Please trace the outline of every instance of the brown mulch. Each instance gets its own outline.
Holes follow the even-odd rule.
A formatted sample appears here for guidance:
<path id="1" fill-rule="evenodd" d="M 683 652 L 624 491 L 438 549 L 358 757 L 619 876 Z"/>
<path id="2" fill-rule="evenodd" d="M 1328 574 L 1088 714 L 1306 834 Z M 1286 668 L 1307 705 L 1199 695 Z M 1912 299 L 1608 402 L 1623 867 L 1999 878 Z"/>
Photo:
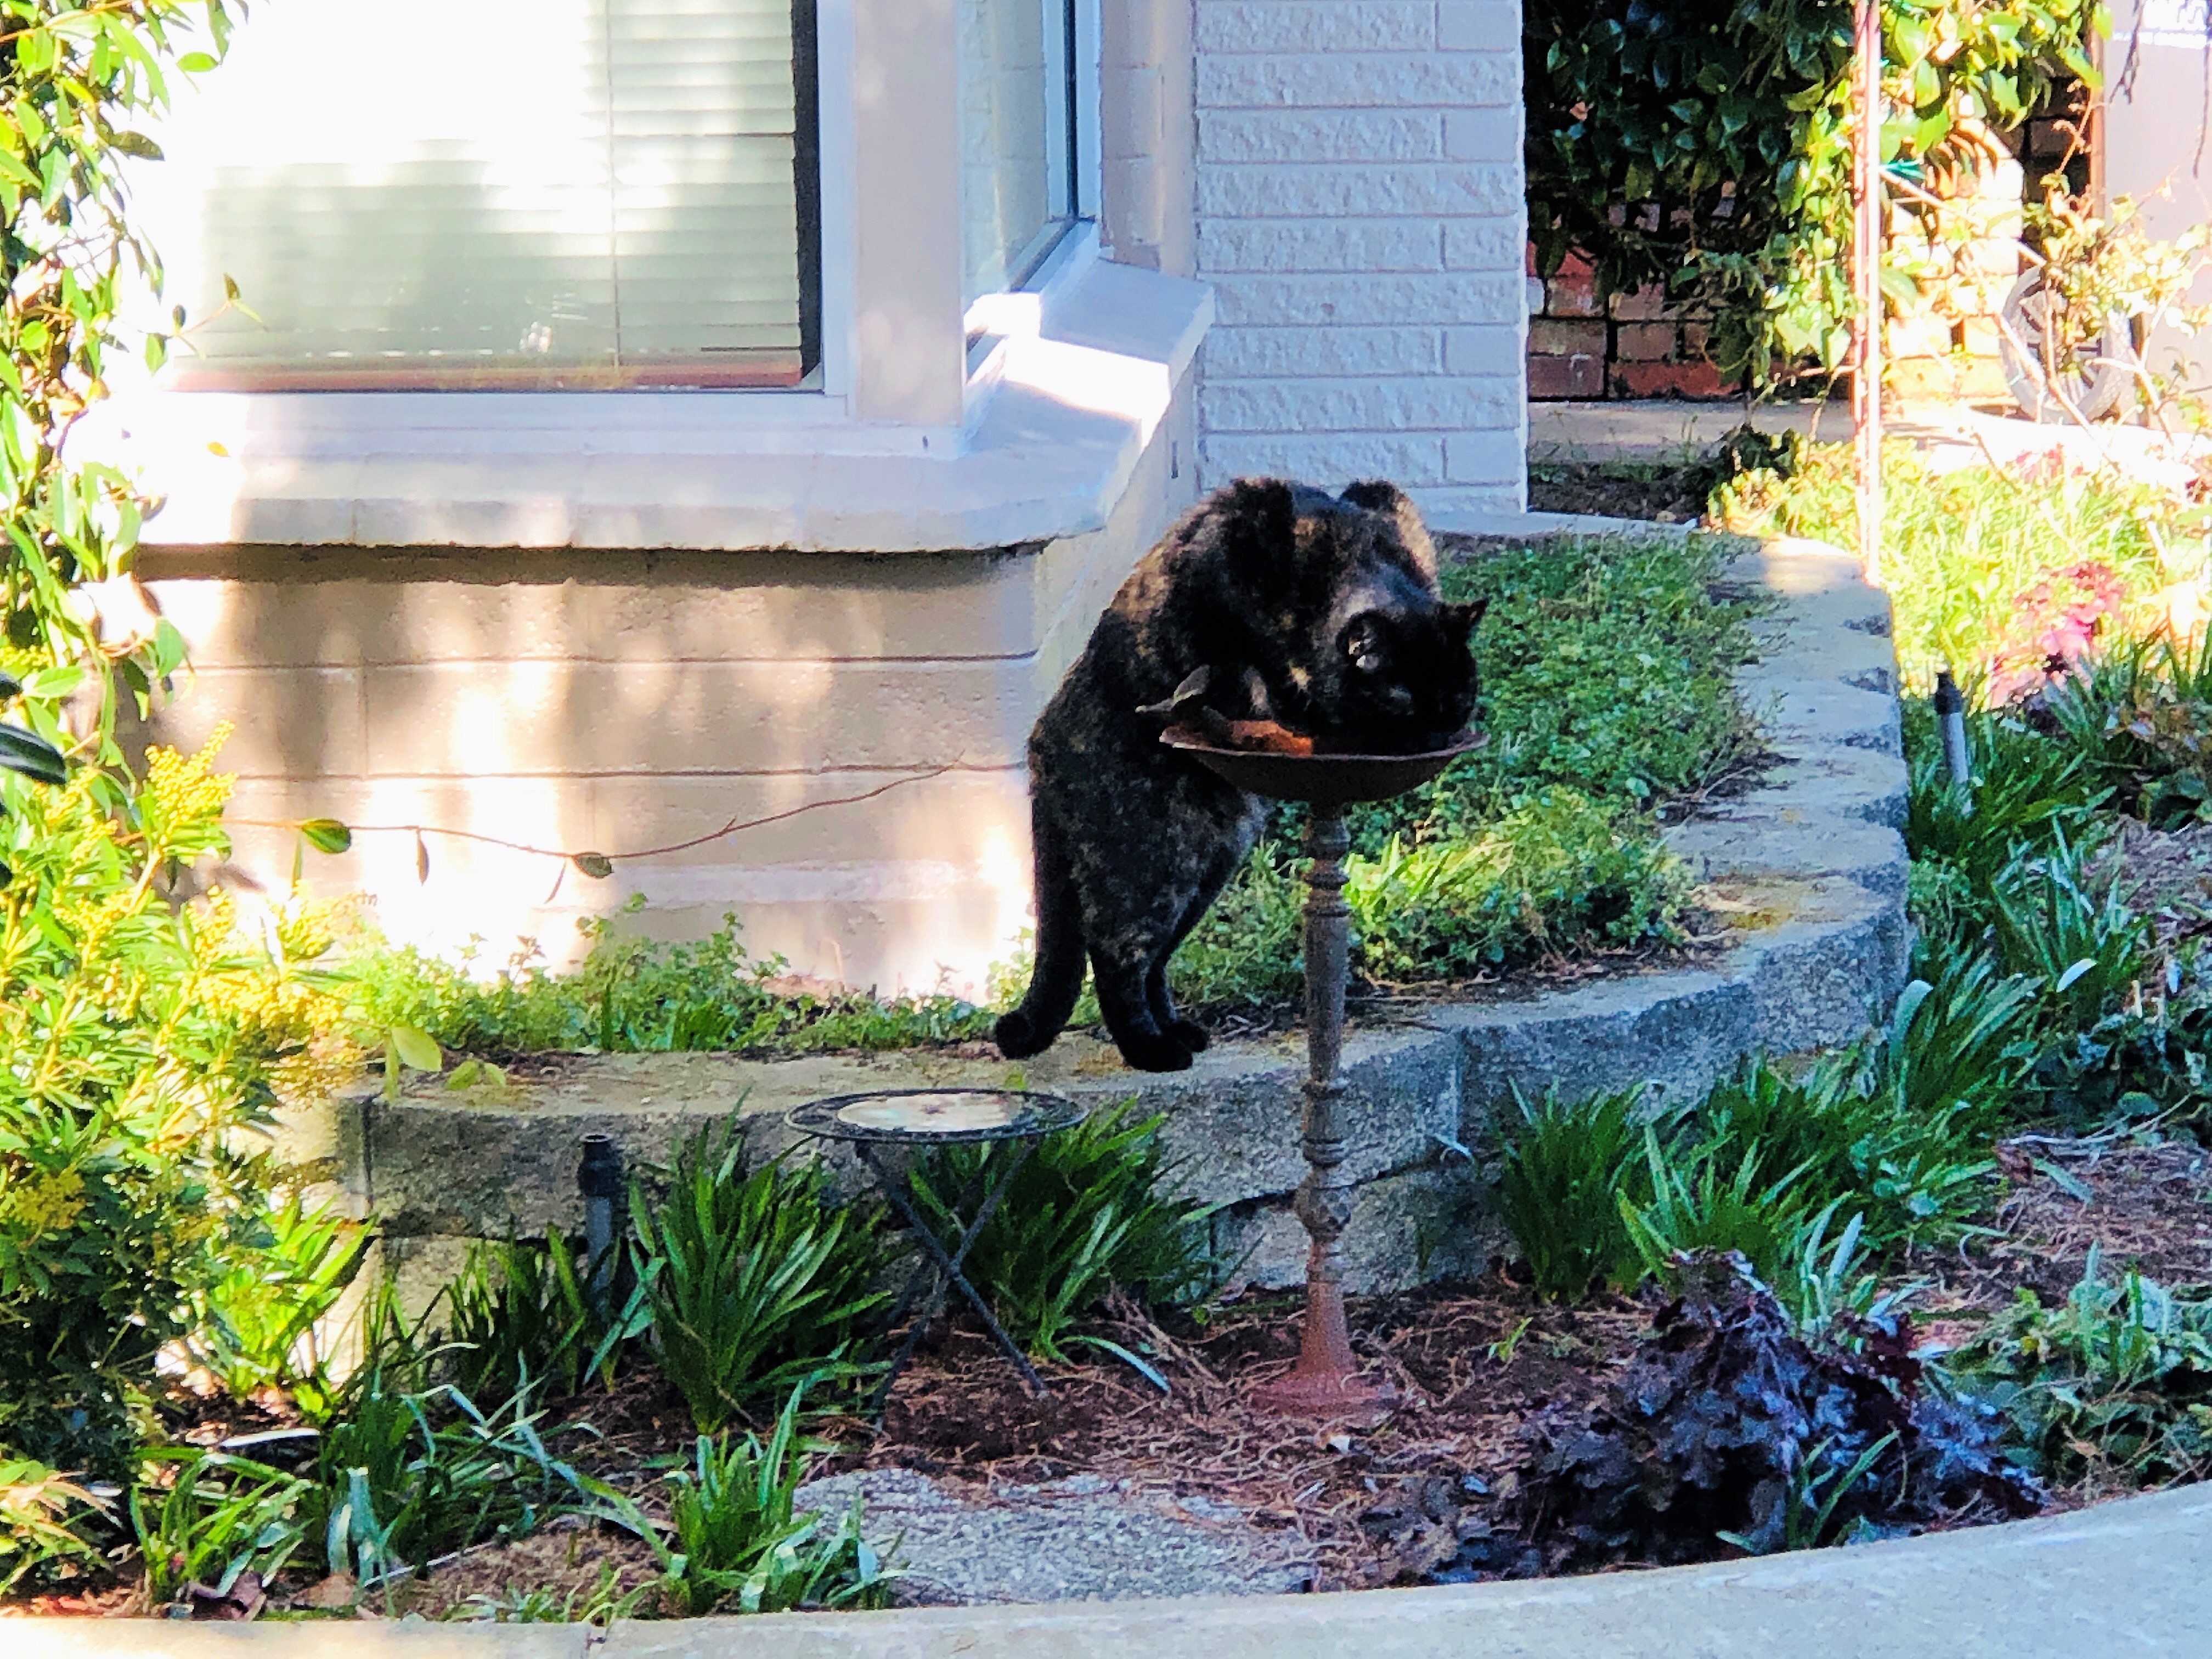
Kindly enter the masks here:
<path id="1" fill-rule="evenodd" d="M 526 1596 L 540 1620 L 557 1612 L 570 1622 L 604 1613 L 604 1606 L 657 1581 L 661 1573 L 654 1553 L 642 1540 L 606 1527 L 559 1522 L 522 1539 L 464 1552 L 422 1577 L 408 1579 L 395 1590 L 392 1611 L 434 1620 L 495 1617 L 501 1610 L 513 1613 Z"/>
<path id="2" fill-rule="evenodd" d="M 2094 1248 L 2107 1283 L 2132 1267 L 2171 1289 L 2212 1285 L 2212 1152 L 2185 1136 L 2162 1145 L 2137 1145 L 2106 1137 L 2073 1139 L 2027 1134 L 2000 1144 L 1996 1153 L 2008 1188 L 1990 1222 L 1991 1236 L 1940 1256 L 1923 1252 L 1904 1264 L 1903 1277 L 1923 1279 L 1929 1286 L 1912 1304 L 1925 1346 L 1938 1351 L 1958 1346 L 2025 1289 L 2048 1308 L 2061 1304 L 2083 1277 Z M 2087 1473 L 2075 1484 L 2048 1492 L 2049 1508 L 2062 1512 L 2137 1490 L 2129 1472 L 2089 1455 Z"/>
<path id="3" fill-rule="evenodd" d="M 2151 918 L 2161 944 L 2169 945 L 2212 933 L 2212 824 L 2195 823 L 2173 830 L 2159 830 L 2120 817 L 2118 832 L 2100 854 L 2098 862 L 2118 873 L 2120 887 L 2132 908 Z"/>
<path id="4" fill-rule="evenodd" d="M 1703 519 L 1714 477 L 1711 467 L 1700 464 L 1686 467 L 1656 464 L 1627 466 L 1619 463 L 1542 462 L 1529 468 L 1528 503 L 1531 511 L 1593 515 L 1668 523 L 1695 523 Z"/>
<path id="5" fill-rule="evenodd" d="M 2018 1287 L 2032 1290 L 2048 1305 L 2060 1302 L 2083 1275 L 2092 1246 L 2098 1249 L 2108 1276 L 2134 1267 L 2169 1287 L 2212 1284 L 2212 1153 L 2186 1137 L 2150 1146 L 2102 1137 L 2075 1139 L 2028 1135 L 2002 1142 L 1996 1151 L 2008 1188 L 1990 1222 L 1991 1237 L 1972 1241 L 1966 1251 L 1921 1256 L 1906 1263 L 1906 1276 L 1929 1278 L 1933 1286 L 1919 1304 L 1930 1318 L 1950 1320 L 1990 1312 L 2011 1301 Z"/>
<path id="6" fill-rule="evenodd" d="M 957 1328 L 922 1353 L 898 1382 L 872 1443 L 863 1424 L 840 1425 L 840 1439 L 865 1449 L 843 1467 L 903 1467 L 954 1480 L 1030 1485 L 1081 1472 L 1240 1508 L 1258 1525 L 1296 1534 L 1321 1565 L 1321 1589 L 1387 1584 L 1404 1576 L 1407 1565 L 1362 1528 L 1360 1517 L 1407 1490 L 1448 1474 L 1470 1504 L 1509 1490 L 1524 1419 L 1545 1406 L 1594 1400 L 1648 1321 L 1643 1307 L 1618 1297 L 1577 1310 L 1547 1308 L 1496 1271 L 1471 1284 L 1351 1301 L 1354 1348 L 1401 1392 L 1402 1403 L 1377 1423 L 1320 1423 L 1270 1416 L 1252 1409 L 1251 1390 L 1286 1371 L 1295 1354 L 1300 1306 L 1293 1297 L 1251 1297 L 1220 1310 L 1205 1324 L 1171 1334 L 1133 1306 L 1121 1306 L 1101 1332 L 1146 1358 L 1171 1384 L 1166 1396 L 1126 1364 L 1106 1358 L 1048 1372 L 1048 1394 L 1035 1400 L 983 1337 Z"/>

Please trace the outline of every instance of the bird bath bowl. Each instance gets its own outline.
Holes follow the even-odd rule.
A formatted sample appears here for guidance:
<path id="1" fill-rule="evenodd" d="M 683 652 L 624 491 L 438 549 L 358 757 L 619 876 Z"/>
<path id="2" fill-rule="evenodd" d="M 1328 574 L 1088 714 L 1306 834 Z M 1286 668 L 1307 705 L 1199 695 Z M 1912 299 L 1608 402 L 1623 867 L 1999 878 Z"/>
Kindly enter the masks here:
<path id="1" fill-rule="evenodd" d="M 1390 799 L 1429 781 L 1460 757 L 1480 746 L 1480 736 L 1467 732 L 1439 749 L 1409 755 L 1296 754 L 1216 747 L 1185 726 L 1170 726 L 1161 741 L 1248 793 L 1308 805 L 1312 810 L 1306 833 L 1308 896 L 1303 918 L 1310 1060 L 1302 1144 L 1310 1171 L 1297 1196 L 1296 1211 L 1310 1237 L 1305 1312 L 1298 1359 L 1289 1374 L 1255 1392 L 1252 1401 L 1259 1409 L 1292 1416 L 1369 1417 L 1395 1403 L 1389 1384 L 1362 1377 L 1350 1346 L 1344 1308 L 1342 1238 L 1352 1210 L 1351 1185 L 1343 1170 L 1347 1152 L 1340 1069 L 1348 965 L 1348 908 L 1342 897 L 1348 840 L 1343 813 L 1349 805 Z"/>

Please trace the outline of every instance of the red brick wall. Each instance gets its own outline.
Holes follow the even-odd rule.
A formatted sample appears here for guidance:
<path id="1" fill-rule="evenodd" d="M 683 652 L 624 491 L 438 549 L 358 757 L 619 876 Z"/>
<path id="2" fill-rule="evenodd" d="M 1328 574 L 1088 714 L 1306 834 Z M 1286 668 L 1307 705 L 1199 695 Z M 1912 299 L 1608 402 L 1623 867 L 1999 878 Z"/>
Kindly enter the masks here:
<path id="1" fill-rule="evenodd" d="M 1692 399 L 1723 399 L 1740 395 L 1740 382 L 1723 378 L 1707 356 L 1708 324 L 1704 315 L 1691 308 L 1668 307 L 1659 288 L 1600 295 L 1589 263 L 1571 253 L 1557 273 L 1541 283 L 1540 309 L 1532 309 L 1527 354 L 1528 397 L 1540 401 L 1672 397 Z M 1528 258 L 1532 308 L 1538 303 L 1533 248 Z"/>

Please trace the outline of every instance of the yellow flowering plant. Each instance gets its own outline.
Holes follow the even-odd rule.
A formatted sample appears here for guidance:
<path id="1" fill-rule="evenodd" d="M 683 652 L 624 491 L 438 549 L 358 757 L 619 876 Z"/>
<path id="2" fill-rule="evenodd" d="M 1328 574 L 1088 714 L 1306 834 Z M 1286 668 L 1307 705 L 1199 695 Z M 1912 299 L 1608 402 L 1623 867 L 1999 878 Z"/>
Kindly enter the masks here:
<path id="1" fill-rule="evenodd" d="M 85 767 L 60 786 L 0 777 L 0 860 L 11 872 L 0 893 L 0 1447 L 59 1468 L 118 1479 L 128 1474 L 157 1351 L 185 1334 L 194 1307 L 267 1230 L 270 1109 L 282 1098 L 316 1097 L 359 1068 L 337 984 L 313 966 L 330 944 L 312 912 L 289 908 L 267 918 L 257 939 L 220 888 L 186 901 L 176 884 L 197 866 L 228 850 L 221 820 L 231 780 L 213 771 L 213 746 L 194 756 L 151 750 L 141 779 Z"/>

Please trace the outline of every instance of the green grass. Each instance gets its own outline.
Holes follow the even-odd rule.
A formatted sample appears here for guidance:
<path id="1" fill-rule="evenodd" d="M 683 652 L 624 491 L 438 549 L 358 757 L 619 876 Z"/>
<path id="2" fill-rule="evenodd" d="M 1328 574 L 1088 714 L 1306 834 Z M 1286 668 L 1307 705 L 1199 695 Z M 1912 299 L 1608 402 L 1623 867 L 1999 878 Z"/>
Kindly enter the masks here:
<path id="1" fill-rule="evenodd" d="M 750 957 L 735 915 L 703 941 L 669 944 L 623 937 L 609 921 L 586 921 L 592 945 L 582 965 L 566 974 L 524 960 L 486 975 L 471 960 L 450 961 L 371 939 L 355 952 L 349 965 L 374 1030 L 407 1024 L 426 1032 L 447 1049 L 490 1055 L 550 1052 L 640 1052 L 719 1050 L 772 1058 L 823 1052 L 890 1050 L 959 1042 L 988 1036 L 993 1016 L 974 1004 L 945 994 L 884 1000 L 864 993 L 795 993 L 775 982 L 787 969 L 781 959 Z"/>
<path id="2" fill-rule="evenodd" d="M 1347 899 L 1353 911 L 1357 969 L 1371 983 L 1401 985 L 1468 979 L 1545 958 L 1650 950 L 1680 944 L 1692 884 L 1658 841 L 1656 809 L 1716 783 L 1757 752 L 1756 721 L 1732 693 L 1732 672 L 1753 654 L 1748 627 L 1758 601 L 1721 586 L 1727 547 L 1715 538 L 1577 539 L 1465 556 L 1448 565 L 1443 584 L 1450 598 L 1491 599 L 1477 641 L 1486 744 L 1419 792 L 1352 813 Z M 1296 815 L 1286 811 L 1213 913 L 1181 950 L 1171 969 L 1179 999 L 1203 1014 L 1282 1005 L 1299 988 Z"/>

